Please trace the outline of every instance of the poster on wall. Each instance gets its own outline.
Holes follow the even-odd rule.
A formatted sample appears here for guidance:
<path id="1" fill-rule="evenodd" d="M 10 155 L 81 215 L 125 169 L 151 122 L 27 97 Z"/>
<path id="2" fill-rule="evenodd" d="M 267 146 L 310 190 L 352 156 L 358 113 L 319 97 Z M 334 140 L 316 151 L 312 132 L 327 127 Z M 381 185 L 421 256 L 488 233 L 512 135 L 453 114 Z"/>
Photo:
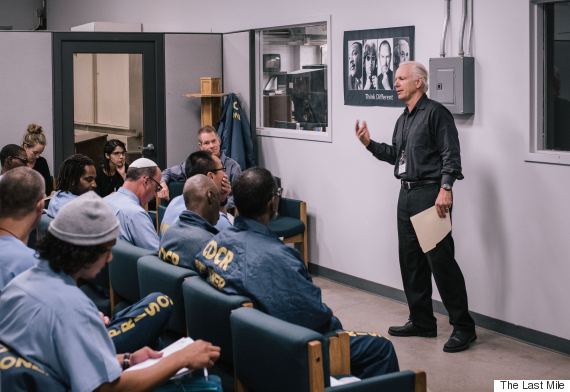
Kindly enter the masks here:
<path id="1" fill-rule="evenodd" d="M 398 98 L 394 88 L 395 74 L 400 63 L 414 59 L 414 39 L 415 27 L 411 26 L 399 27 L 367 30 L 349 31 L 344 31 L 344 48 L 343 52 L 344 66 L 344 105 L 363 106 L 386 106 L 401 107 L 405 105 Z"/>

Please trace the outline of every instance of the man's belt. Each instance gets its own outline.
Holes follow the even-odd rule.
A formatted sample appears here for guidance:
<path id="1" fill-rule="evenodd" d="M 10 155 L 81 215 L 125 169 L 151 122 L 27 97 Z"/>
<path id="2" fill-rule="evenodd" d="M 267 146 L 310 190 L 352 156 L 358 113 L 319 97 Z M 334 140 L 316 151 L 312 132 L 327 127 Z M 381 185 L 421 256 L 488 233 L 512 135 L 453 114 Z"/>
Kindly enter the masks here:
<path id="1" fill-rule="evenodd" d="M 409 181 L 401 180 L 401 184 L 402 188 L 410 190 L 411 189 L 417 188 L 423 186 L 431 184 L 438 184 L 441 182 L 438 180 L 429 180 Z"/>

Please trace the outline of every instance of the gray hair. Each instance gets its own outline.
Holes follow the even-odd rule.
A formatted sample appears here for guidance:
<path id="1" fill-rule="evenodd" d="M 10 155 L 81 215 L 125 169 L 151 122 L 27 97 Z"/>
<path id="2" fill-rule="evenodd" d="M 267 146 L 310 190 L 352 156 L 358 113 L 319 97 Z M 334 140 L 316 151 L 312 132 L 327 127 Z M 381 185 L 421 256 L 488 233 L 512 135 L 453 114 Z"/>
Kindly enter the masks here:
<path id="1" fill-rule="evenodd" d="M 415 78 L 422 81 L 422 89 L 425 94 L 428 90 L 428 72 L 424 65 L 416 61 L 406 61 L 399 64 L 399 66 L 407 65 L 411 65 L 411 71 Z"/>

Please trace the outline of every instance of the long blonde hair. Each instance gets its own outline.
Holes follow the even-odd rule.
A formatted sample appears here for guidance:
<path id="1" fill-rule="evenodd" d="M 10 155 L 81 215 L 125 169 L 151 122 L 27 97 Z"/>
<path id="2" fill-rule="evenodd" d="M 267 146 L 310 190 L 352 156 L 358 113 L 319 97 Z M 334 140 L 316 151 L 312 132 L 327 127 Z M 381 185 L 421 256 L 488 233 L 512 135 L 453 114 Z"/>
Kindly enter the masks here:
<path id="1" fill-rule="evenodd" d="M 35 146 L 37 144 L 46 145 L 46 138 L 42 126 L 34 123 L 28 125 L 26 133 L 23 140 L 23 145 L 30 148 Z"/>

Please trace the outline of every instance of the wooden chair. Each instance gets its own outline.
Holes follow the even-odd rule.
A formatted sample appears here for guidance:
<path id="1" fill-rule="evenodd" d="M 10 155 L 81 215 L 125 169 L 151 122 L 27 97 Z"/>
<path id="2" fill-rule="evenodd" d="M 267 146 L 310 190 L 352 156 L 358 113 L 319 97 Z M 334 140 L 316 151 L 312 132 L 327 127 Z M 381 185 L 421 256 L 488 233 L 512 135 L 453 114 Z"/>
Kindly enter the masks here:
<path id="1" fill-rule="evenodd" d="M 231 391 L 234 387 L 233 353 L 230 320 L 231 311 L 241 307 L 253 307 L 250 298 L 238 295 L 228 295 L 217 290 L 200 277 L 196 276 L 185 279 L 182 286 L 188 335 L 194 339 L 202 339 L 221 347 L 221 355 L 212 371 L 221 377 L 224 391 Z"/>
<path id="2" fill-rule="evenodd" d="M 303 392 L 368 392 L 379 391 L 426 392 L 426 377 L 424 372 L 403 371 L 375 377 L 349 384 L 330 387 L 330 375 L 337 375 L 337 371 L 346 376 L 346 363 L 349 359 L 349 351 L 339 354 L 332 346 L 339 345 L 339 351 L 346 342 L 346 337 L 339 335 L 339 342 L 329 343 L 326 337 L 314 331 L 276 318 L 254 309 L 240 308 L 231 312 L 231 324 L 236 382 L 236 391 L 243 392 L 248 390 L 259 391 L 286 392 L 290 391 Z"/>
<path id="3" fill-rule="evenodd" d="M 269 228 L 279 236 L 283 238 L 283 243 L 292 243 L 299 246 L 301 254 L 306 265 L 308 265 L 309 256 L 308 253 L 308 229 L 307 206 L 304 201 L 281 197 L 279 205 L 278 216 L 269 223 Z"/>

